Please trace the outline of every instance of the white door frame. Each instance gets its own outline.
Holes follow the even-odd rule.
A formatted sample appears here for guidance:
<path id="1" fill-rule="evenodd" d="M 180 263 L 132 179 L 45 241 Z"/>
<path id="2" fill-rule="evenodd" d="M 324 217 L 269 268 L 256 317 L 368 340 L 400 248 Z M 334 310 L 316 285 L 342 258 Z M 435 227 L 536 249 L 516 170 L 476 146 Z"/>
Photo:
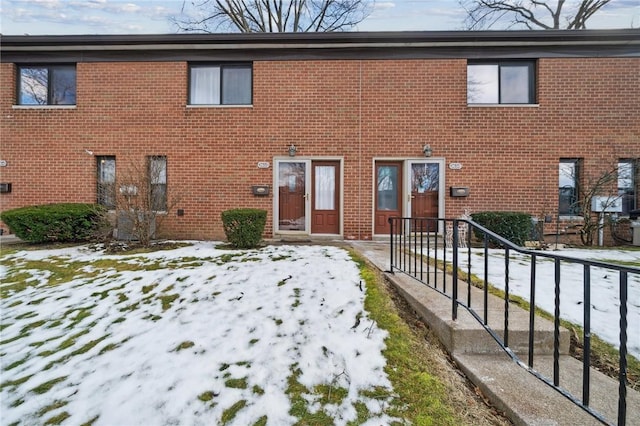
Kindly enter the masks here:
<path id="1" fill-rule="evenodd" d="M 405 160 L 404 184 L 405 200 L 404 207 L 405 217 L 411 217 L 412 208 L 411 187 L 412 183 L 411 181 L 412 165 L 417 164 L 439 164 L 438 185 L 438 217 L 444 217 L 445 208 L 444 204 L 445 198 L 445 158 L 436 158 L 428 157 L 430 158 L 408 159 Z M 444 233 L 444 228 L 443 223 L 438 223 L 438 233 Z"/>
<path id="2" fill-rule="evenodd" d="M 332 161 L 339 162 L 338 177 L 340 186 L 336 189 L 340 191 L 339 196 L 338 205 L 340 220 L 339 235 L 343 235 L 344 225 L 344 162 L 343 157 L 280 157 L 273 160 L 273 234 L 307 235 L 311 235 L 311 228 L 312 176 L 313 171 L 312 166 L 312 161 Z M 296 230 L 279 230 L 279 168 L 282 163 L 305 163 L 305 219 L 304 230 L 300 231 Z M 321 236 L 326 234 L 317 234 Z"/>

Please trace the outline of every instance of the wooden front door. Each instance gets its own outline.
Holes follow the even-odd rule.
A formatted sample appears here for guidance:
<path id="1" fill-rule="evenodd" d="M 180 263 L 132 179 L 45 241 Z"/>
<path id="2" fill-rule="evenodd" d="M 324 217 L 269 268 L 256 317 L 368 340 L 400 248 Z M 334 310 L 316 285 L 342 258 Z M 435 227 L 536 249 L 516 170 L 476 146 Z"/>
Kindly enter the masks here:
<path id="1" fill-rule="evenodd" d="M 418 218 L 437 218 L 439 215 L 439 204 L 440 168 L 438 163 L 410 163 L 411 217 Z M 414 224 L 414 231 L 436 232 L 438 228 L 437 221 L 421 221 L 418 225 Z"/>
<path id="2" fill-rule="evenodd" d="M 402 196 L 402 162 L 376 162 L 375 167 L 375 200 L 374 223 L 374 233 L 378 235 L 390 233 L 390 226 L 388 220 L 391 217 L 402 217 L 402 208 L 401 204 Z"/>
<path id="3" fill-rule="evenodd" d="M 306 186 L 307 162 L 279 162 L 278 169 L 278 230 L 283 231 L 306 231 Z"/>
<path id="4" fill-rule="evenodd" d="M 318 234 L 338 234 L 340 231 L 339 189 L 340 163 L 337 161 L 312 161 L 312 185 L 311 232 Z"/>

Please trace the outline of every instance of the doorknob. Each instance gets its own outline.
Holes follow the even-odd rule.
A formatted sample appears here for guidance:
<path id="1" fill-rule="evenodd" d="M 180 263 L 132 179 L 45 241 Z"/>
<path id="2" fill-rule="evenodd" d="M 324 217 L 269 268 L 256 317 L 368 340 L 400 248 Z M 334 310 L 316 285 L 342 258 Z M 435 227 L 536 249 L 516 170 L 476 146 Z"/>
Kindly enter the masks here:
<path id="1" fill-rule="evenodd" d="M 305 200 L 308 200 L 309 198 L 309 194 L 307 193 L 305 193 L 303 197 L 304 197 Z"/>

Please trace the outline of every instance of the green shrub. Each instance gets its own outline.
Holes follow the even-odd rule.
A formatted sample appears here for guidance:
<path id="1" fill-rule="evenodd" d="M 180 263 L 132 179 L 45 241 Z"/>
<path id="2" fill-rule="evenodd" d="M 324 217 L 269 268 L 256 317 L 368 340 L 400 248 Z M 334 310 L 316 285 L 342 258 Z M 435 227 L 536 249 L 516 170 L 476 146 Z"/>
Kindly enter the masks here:
<path id="1" fill-rule="evenodd" d="M 261 240 L 266 222 L 267 213 L 265 210 L 244 208 L 245 209 L 233 209 L 222 212 L 221 216 L 225 233 L 228 240 L 231 245 L 237 248 L 253 248 L 257 246 Z"/>
<path id="2" fill-rule="evenodd" d="M 517 245 L 523 246 L 525 241 L 529 240 L 532 228 L 532 224 L 531 215 L 525 213 L 513 212 L 479 212 L 471 215 L 473 221 Z M 484 237 L 481 232 L 474 230 L 475 237 L 482 240 Z"/>
<path id="3" fill-rule="evenodd" d="M 16 236 L 25 241 L 34 243 L 49 242 L 72 242 L 85 241 L 95 238 L 105 226 L 106 211 L 102 206 L 91 204 L 69 203 L 61 203 L 17 208 L 0 213 L 0 218 Z"/>

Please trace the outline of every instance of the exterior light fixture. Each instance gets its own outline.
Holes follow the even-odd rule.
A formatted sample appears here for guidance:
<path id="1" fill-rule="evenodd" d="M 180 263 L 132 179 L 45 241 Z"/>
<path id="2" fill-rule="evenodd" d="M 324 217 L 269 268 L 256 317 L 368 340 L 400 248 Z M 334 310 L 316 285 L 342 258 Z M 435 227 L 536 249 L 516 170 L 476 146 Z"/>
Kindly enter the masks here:
<path id="1" fill-rule="evenodd" d="M 425 144 L 422 149 L 425 157 L 431 157 L 432 155 L 432 149 L 430 145 L 429 144 Z"/>
<path id="2" fill-rule="evenodd" d="M 295 146 L 296 145 L 291 144 L 288 149 L 288 154 L 290 157 L 294 157 L 296 155 L 297 149 Z"/>

